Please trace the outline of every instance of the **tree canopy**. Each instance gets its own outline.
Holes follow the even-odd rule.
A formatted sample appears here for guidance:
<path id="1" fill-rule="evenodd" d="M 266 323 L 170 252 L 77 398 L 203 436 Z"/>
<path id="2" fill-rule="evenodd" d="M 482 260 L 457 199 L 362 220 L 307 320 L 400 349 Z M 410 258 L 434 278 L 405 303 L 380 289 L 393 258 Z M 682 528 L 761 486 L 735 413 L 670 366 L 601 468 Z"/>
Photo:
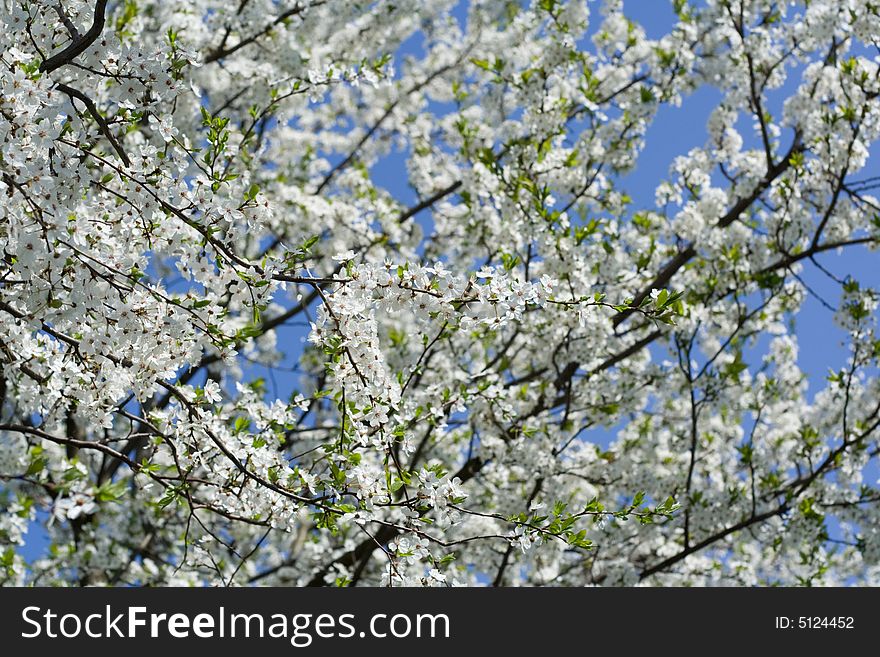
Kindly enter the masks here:
<path id="1" fill-rule="evenodd" d="M 829 271 L 819 256 L 878 246 L 880 211 L 868 153 L 880 130 L 880 5 L 866 0 L 673 0 L 675 21 L 659 39 L 629 17 L 623 1 L 549 0 L 237 0 L 3 0 L 0 107 L 0 580 L 7 584 L 138 585 L 734 585 L 880 583 L 878 295 L 852 272 Z M 650 127 L 704 86 L 719 92 L 702 145 L 675 156 L 667 176 L 648 182 L 656 202 L 636 203 L 628 190 Z M 808 380 L 798 362 L 797 322 L 811 289 L 801 274 L 817 268 L 841 290 L 831 320 L 847 335 L 847 353 L 824 380 Z M 404 153 L 405 165 L 389 185 L 382 163 L 389 153 Z"/>

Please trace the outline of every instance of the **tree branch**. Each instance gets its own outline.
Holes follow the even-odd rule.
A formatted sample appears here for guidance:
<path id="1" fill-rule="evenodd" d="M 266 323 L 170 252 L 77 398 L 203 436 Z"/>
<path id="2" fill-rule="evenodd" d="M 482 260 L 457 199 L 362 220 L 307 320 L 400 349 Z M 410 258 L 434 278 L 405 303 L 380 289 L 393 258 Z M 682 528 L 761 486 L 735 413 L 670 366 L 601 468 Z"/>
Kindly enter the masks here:
<path id="1" fill-rule="evenodd" d="M 96 41 L 102 32 L 105 25 L 105 16 L 107 0 L 97 0 L 95 7 L 93 22 L 89 30 L 80 37 L 73 40 L 69 46 L 57 54 L 43 61 L 39 68 L 40 72 L 49 73 L 69 63 L 86 50 Z"/>

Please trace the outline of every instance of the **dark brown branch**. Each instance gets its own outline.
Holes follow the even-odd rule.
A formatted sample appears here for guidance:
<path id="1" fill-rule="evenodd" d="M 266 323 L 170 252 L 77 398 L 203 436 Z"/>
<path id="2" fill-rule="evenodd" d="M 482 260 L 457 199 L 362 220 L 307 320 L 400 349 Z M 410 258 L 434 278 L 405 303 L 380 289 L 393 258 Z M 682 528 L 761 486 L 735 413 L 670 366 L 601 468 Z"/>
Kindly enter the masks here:
<path id="1" fill-rule="evenodd" d="M 69 63 L 86 50 L 95 42 L 102 32 L 105 25 L 105 16 L 107 0 L 97 0 L 95 7 L 93 22 L 89 30 L 80 37 L 76 39 L 65 49 L 41 63 L 39 69 L 43 73 L 49 73 Z"/>
<path id="2" fill-rule="evenodd" d="M 642 571 L 639 578 L 643 580 L 674 565 L 692 554 L 697 552 L 736 532 L 784 513 L 788 508 L 785 503 L 775 508 L 758 515 L 753 515 L 709 537 Z"/>
<path id="3" fill-rule="evenodd" d="M 255 33 L 247 37 L 243 38 L 236 44 L 227 48 L 221 46 L 208 53 L 205 58 L 204 63 L 211 63 L 224 58 L 236 52 L 240 49 L 254 42 L 271 31 L 275 27 L 290 18 L 301 14 L 304 10 L 326 4 L 322 1 L 313 3 L 307 6 L 303 6 L 298 4 L 282 13 L 262 29 Z"/>
<path id="4" fill-rule="evenodd" d="M 98 125 L 100 132 L 108 141 L 122 162 L 127 166 L 131 165 L 130 160 L 121 145 L 111 131 L 109 125 L 106 120 L 101 114 L 92 100 L 82 92 L 65 84 L 58 83 L 57 88 L 64 93 L 82 102 L 86 107 L 90 115 L 94 118 Z"/>
<path id="5" fill-rule="evenodd" d="M 432 206 L 440 200 L 453 193 L 462 185 L 462 181 L 459 180 L 429 197 L 403 212 L 398 218 L 398 224 L 414 216 L 420 212 Z"/>

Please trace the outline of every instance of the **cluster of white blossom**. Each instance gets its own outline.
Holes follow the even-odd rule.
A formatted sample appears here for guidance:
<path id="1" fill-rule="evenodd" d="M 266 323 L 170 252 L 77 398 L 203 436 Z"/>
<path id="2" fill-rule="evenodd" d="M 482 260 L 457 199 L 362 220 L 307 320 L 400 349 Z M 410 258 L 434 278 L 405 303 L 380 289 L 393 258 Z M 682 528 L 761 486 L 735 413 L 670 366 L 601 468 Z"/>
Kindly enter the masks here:
<path id="1" fill-rule="evenodd" d="M 880 210 L 870 156 L 880 132 L 880 8 L 870 1 L 673 0 L 676 19 L 658 39 L 631 18 L 624 0 L 297 1 L 0 0 L 0 582 L 20 584 L 570 585 L 827 584 L 880 581 L 878 294 L 852 273 L 824 265 L 823 254 L 879 246 Z M 626 189 L 659 111 L 672 111 L 705 86 L 720 93 L 701 146 L 669 153 L 669 175 L 651 186 L 656 202 L 639 208 Z M 803 274 L 808 268 L 840 288 L 833 320 L 849 351 L 824 382 L 810 381 L 800 367 L 796 320 L 812 290 Z M 382 184 L 394 158 L 406 160 L 398 181 Z M 36 522 L 51 544 L 32 556 Z"/>

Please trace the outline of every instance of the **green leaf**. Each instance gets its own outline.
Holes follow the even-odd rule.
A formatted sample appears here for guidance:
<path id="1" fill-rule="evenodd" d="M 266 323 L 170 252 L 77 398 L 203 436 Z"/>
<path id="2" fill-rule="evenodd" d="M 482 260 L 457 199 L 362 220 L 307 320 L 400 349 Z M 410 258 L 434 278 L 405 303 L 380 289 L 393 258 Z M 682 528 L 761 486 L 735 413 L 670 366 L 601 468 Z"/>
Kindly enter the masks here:
<path id="1" fill-rule="evenodd" d="M 95 494 L 95 499 L 100 502 L 110 502 L 119 500 L 123 495 L 127 488 L 127 483 L 124 479 L 120 481 L 112 482 L 106 482 L 99 487 Z"/>
<path id="2" fill-rule="evenodd" d="M 234 425 L 234 433 L 239 434 L 244 432 L 248 430 L 250 426 L 250 419 L 245 416 L 240 416 L 235 419 Z"/>

